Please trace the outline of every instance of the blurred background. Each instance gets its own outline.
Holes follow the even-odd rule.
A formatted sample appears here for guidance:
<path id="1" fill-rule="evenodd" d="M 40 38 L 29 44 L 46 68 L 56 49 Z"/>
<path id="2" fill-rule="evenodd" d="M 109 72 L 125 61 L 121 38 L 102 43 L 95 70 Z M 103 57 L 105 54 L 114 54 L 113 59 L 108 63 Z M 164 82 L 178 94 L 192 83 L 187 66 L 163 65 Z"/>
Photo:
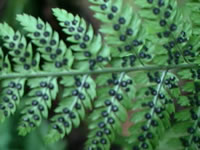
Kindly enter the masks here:
<path id="1" fill-rule="evenodd" d="M 87 23 L 91 23 L 96 31 L 99 27 L 99 22 L 93 18 L 93 13 L 88 8 L 89 5 L 88 0 L 0 0 L 0 22 L 6 22 L 10 25 L 16 30 L 20 29 L 20 26 L 16 20 L 16 14 L 28 13 L 33 16 L 42 18 L 44 21 L 48 21 L 56 31 L 58 31 L 63 39 L 65 39 L 65 37 L 61 31 L 55 18 L 53 17 L 51 9 L 56 7 L 65 9 L 73 14 L 77 14 L 86 19 Z M 18 136 L 17 129 L 18 122 L 20 117 L 20 114 L 15 113 L 15 115 L 2 124 L 0 124 L 0 150 L 83 150 L 84 143 L 87 139 L 87 126 L 83 124 L 77 129 L 74 129 L 71 134 L 61 141 L 57 143 L 50 145 L 45 145 L 44 140 L 44 136 L 48 129 L 48 123 L 43 121 L 43 124 L 38 128 L 32 132 L 32 133 L 25 137 Z M 120 150 L 120 146 L 115 144 L 112 146 L 112 150 Z M 121 140 L 116 143 L 119 143 L 123 140 Z M 50 112 L 50 117 L 52 114 Z"/>

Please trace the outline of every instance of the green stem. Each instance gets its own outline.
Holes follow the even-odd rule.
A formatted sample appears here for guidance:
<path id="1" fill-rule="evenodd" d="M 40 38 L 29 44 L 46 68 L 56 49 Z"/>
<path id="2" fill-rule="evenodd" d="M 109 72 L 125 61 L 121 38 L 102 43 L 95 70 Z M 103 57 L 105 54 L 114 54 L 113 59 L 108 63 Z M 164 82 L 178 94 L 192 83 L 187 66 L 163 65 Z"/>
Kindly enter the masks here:
<path id="1" fill-rule="evenodd" d="M 98 74 L 111 73 L 124 72 L 128 72 L 145 71 L 149 71 L 164 70 L 181 69 L 190 69 L 200 67 L 196 64 L 182 64 L 180 65 L 161 66 L 154 66 L 138 67 L 116 68 L 106 68 L 102 70 L 88 71 L 72 71 L 54 72 L 42 72 L 26 73 L 22 74 L 18 73 L 12 73 L 2 74 L 0 75 L 0 79 L 4 79 L 21 78 L 31 78 L 46 77 L 50 76 L 52 77 L 67 76 L 82 75 L 89 74 L 87 75 Z"/>

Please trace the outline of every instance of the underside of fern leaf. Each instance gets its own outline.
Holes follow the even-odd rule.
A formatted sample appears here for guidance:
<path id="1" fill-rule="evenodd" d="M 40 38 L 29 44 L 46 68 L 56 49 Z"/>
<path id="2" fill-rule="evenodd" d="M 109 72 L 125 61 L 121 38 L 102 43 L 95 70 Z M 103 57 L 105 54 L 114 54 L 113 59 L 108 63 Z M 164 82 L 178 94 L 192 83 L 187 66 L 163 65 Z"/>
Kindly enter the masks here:
<path id="1" fill-rule="evenodd" d="M 85 122 L 88 126 L 88 139 L 85 145 L 85 150 L 110 150 L 112 143 L 121 138 L 125 139 L 123 147 L 132 150 L 146 149 L 151 150 L 164 150 L 169 148 L 176 150 L 193 150 L 200 148 L 200 103 L 199 94 L 200 90 L 199 47 L 199 28 L 200 22 L 196 20 L 199 6 L 199 2 L 185 2 L 182 6 L 178 0 L 136 0 L 132 1 L 118 0 L 89 0 L 95 18 L 102 22 L 99 33 L 95 34 L 93 27 L 78 15 L 74 15 L 62 9 L 54 8 L 53 13 L 66 36 L 65 40 L 61 39 L 58 32 L 54 31 L 50 24 L 40 19 L 27 14 L 17 15 L 17 20 L 22 27 L 23 36 L 19 31 L 15 31 L 6 23 L 0 23 L 0 36 L 1 40 L 0 59 L 0 122 L 14 114 L 18 108 L 21 113 L 21 117 L 18 129 L 20 135 L 24 136 L 40 125 L 43 119 L 48 119 L 50 124 L 46 139 L 47 143 L 55 142 L 70 134 L 73 128 L 78 128 L 81 122 Z M 127 121 L 132 122 L 128 136 L 122 136 L 123 128 L 122 124 Z M 53 115 L 49 115 L 49 111 L 54 109 Z M 191 14 L 191 18 L 186 15 Z"/>

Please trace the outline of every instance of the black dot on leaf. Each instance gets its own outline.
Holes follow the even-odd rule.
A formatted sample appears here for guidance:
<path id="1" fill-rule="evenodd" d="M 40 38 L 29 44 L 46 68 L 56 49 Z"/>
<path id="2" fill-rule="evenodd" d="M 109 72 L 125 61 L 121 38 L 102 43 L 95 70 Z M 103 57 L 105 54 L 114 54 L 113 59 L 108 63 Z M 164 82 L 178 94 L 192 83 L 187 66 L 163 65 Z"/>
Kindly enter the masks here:
<path id="1" fill-rule="evenodd" d="M 73 27 L 72 27 L 68 28 L 69 33 L 70 32 L 72 32 L 76 29 Z"/>
<path id="2" fill-rule="evenodd" d="M 130 28 L 129 27 L 126 31 L 126 34 L 130 36 L 133 34 L 133 30 Z"/>
<path id="3" fill-rule="evenodd" d="M 23 43 L 19 43 L 18 47 L 19 49 L 23 49 L 24 48 L 24 44 Z"/>
<path id="4" fill-rule="evenodd" d="M 55 62 L 55 67 L 57 68 L 61 68 L 62 66 L 62 62 L 58 61 Z"/>
<path id="5" fill-rule="evenodd" d="M 78 27 L 77 31 L 79 32 L 83 32 L 84 28 L 82 27 Z"/>
<path id="6" fill-rule="evenodd" d="M 12 95 L 13 93 L 13 91 L 9 89 L 8 89 L 6 93 L 9 95 Z"/>
<path id="7" fill-rule="evenodd" d="M 147 148 L 149 147 L 147 143 L 143 142 L 145 143 L 142 143 L 141 147 L 145 149 L 149 149 Z"/>
<path id="8" fill-rule="evenodd" d="M 38 24 L 36 25 L 37 29 L 41 30 L 43 27 L 43 25 L 42 24 Z"/>
<path id="9" fill-rule="evenodd" d="M 36 66 L 37 65 L 37 61 L 36 60 L 32 60 L 31 64 L 33 65 L 31 66 Z"/>
<path id="10" fill-rule="evenodd" d="M 96 62 L 96 61 L 92 59 L 90 60 L 89 61 L 89 65 L 93 67 L 95 66 Z"/>
<path id="11" fill-rule="evenodd" d="M 89 51 L 85 51 L 84 54 L 85 57 L 91 57 L 91 53 Z"/>
<path id="12" fill-rule="evenodd" d="M 160 7 L 164 6 L 164 1 L 163 0 L 159 0 L 158 3 L 159 8 Z"/>
<path id="13" fill-rule="evenodd" d="M 102 62 L 104 60 L 102 56 L 97 56 L 97 60 L 96 58 L 97 62 Z"/>
<path id="14" fill-rule="evenodd" d="M 120 84 L 121 87 L 126 87 L 127 85 L 127 81 L 122 81 Z"/>
<path id="15" fill-rule="evenodd" d="M 43 33 L 44 37 L 49 37 L 50 35 L 51 34 L 47 31 Z"/>
<path id="16" fill-rule="evenodd" d="M 85 98 L 86 98 L 84 94 L 80 93 L 79 94 L 78 96 L 80 100 L 85 100 Z"/>
<path id="17" fill-rule="evenodd" d="M 63 108 L 63 113 L 68 114 L 70 112 L 68 108 Z"/>
<path id="18" fill-rule="evenodd" d="M 109 115 L 107 111 L 105 110 L 101 112 L 102 117 L 107 117 Z"/>
<path id="19" fill-rule="evenodd" d="M 9 102 L 8 106 L 11 110 L 12 109 L 14 108 L 14 104 L 10 103 Z"/>
<path id="20" fill-rule="evenodd" d="M 9 102 L 9 98 L 5 96 L 4 95 L 3 100 L 6 104 L 7 103 Z"/>
<path id="21" fill-rule="evenodd" d="M 28 111 L 29 114 L 33 114 L 34 112 L 34 110 L 30 109 Z"/>
<path id="22" fill-rule="evenodd" d="M 117 106 L 115 105 L 113 105 L 111 109 L 112 109 L 113 112 L 117 112 L 119 110 Z"/>
<path id="23" fill-rule="evenodd" d="M 171 24 L 170 27 L 170 31 L 176 31 L 177 27 L 175 24 Z"/>
<path id="24" fill-rule="evenodd" d="M 145 125 L 144 125 L 140 128 L 144 131 L 146 131 L 150 129 Z"/>
<path id="25" fill-rule="evenodd" d="M 107 125 L 103 122 L 101 122 L 98 124 L 99 128 L 103 128 Z"/>
<path id="26" fill-rule="evenodd" d="M 84 35 L 83 40 L 86 42 L 90 40 L 90 37 L 88 35 Z"/>
<path id="27" fill-rule="evenodd" d="M 168 23 L 164 20 L 160 20 L 160 26 L 163 27 Z"/>
<path id="28" fill-rule="evenodd" d="M 41 39 L 40 42 L 40 44 L 46 44 L 48 42 L 44 39 Z"/>
<path id="29" fill-rule="evenodd" d="M 21 52 L 19 50 L 15 50 L 14 52 L 16 55 L 20 55 Z"/>
<path id="30" fill-rule="evenodd" d="M 105 100 L 105 102 L 104 102 L 106 106 L 110 106 L 112 104 L 110 100 Z"/>
<path id="31" fill-rule="evenodd" d="M 107 7 L 105 4 L 101 4 L 100 6 L 101 10 L 105 10 Z"/>
<path id="32" fill-rule="evenodd" d="M 80 87 L 82 83 L 81 82 L 80 80 L 76 80 L 75 85 L 78 87 Z"/>
<path id="33" fill-rule="evenodd" d="M 111 117 L 109 117 L 107 121 L 109 124 L 114 124 L 115 122 L 115 120 Z"/>
<path id="34" fill-rule="evenodd" d="M 74 25 L 75 25 L 79 22 L 77 20 L 73 20 L 72 23 Z"/>
<path id="35" fill-rule="evenodd" d="M 147 114 L 146 112 L 145 117 L 147 120 L 151 119 L 151 116 L 148 112 Z"/>
<path id="36" fill-rule="evenodd" d="M 76 103 L 75 106 L 76 109 L 79 110 L 81 109 L 81 105 L 78 103 Z"/>
<path id="37" fill-rule="evenodd" d="M 63 124 L 65 127 L 69 127 L 70 125 L 68 121 L 64 121 Z"/>
<path id="38" fill-rule="evenodd" d="M 90 87 L 89 83 L 86 82 L 83 84 L 84 88 L 89 89 Z"/>
<path id="39" fill-rule="evenodd" d="M 7 117 L 8 115 L 8 111 L 5 110 L 4 112 L 4 116 Z"/>
<path id="40" fill-rule="evenodd" d="M 64 24 L 66 26 L 70 25 L 70 22 L 69 21 L 65 21 Z"/>
<path id="41" fill-rule="evenodd" d="M 13 38 L 14 42 L 15 41 L 20 37 L 18 35 L 14 35 Z"/>
<path id="42" fill-rule="evenodd" d="M 25 70 L 29 70 L 30 69 L 30 65 L 28 64 L 24 64 L 24 68 Z"/>
<path id="43" fill-rule="evenodd" d="M 101 137 L 103 136 L 103 132 L 101 131 L 97 131 L 96 134 L 96 136 Z"/>
<path id="44" fill-rule="evenodd" d="M 33 107 L 34 106 L 38 105 L 38 101 L 37 100 L 33 100 L 32 103 Z"/>
<path id="45" fill-rule="evenodd" d="M 74 96 L 77 96 L 79 93 L 80 92 L 76 89 L 72 91 L 72 95 Z"/>
<path id="46" fill-rule="evenodd" d="M 114 89 L 110 89 L 109 91 L 109 95 L 112 96 L 114 96 L 116 93 Z"/>
<path id="47" fill-rule="evenodd" d="M 120 17 L 118 21 L 120 25 L 121 24 L 125 24 L 126 22 L 125 18 L 124 17 Z"/>
<path id="48" fill-rule="evenodd" d="M 160 13 L 160 9 L 158 8 L 154 8 L 153 11 L 154 14 L 157 15 Z"/>
<path id="49" fill-rule="evenodd" d="M 40 33 L 39 32 L 35 32 L 32 34 L 36 37 L 39 37 L 40 35 Z"/>
<path id="50" fill-rule="evenodd" d="M 170 36 L 171 32 L 167 31 L 166 31 L 163 33 L 164 37 L 168 38 Z"/>
<path id="51" fill-rule="evenodd" d="M 104 128 L 104 133 L 107 135 L 111 134 L 111 132 L 108 128 Z"/>
<path id="52" fill-rule="evenodd" d="M 118 31 L 119 29 L 120 31 L 120 25 L 118 24 L 114 24 L 113 26 L 114 30 Z"/>
<path id="53" fill-rule="evenodd" d="M 158 33 L 157 34 L 158 38 L 162 38 L 162 34 L 160 32 Z"/>
<path id="54" fill-rule="evenodd" d="M 148 139 L 152 139 L 153 138 L 153 134 L 150 132 L 148 132 L 146 136 Z"/>
<path id="55" fill-rule="evenodd" d="M 19 58 L 20 62 L 24 63 L 25 61 L 26 63 L 26 58 L 25 57 L 21 57 Z"/>
<path id="56" fill-rule="evenodd" d="M 36 126 L 35 125 L 33 122 L 29 122 L 29 126 L 32 128 Z"/>
<path id="57" fill-rule="evenodd" d="M 25 52 L 24 55 L 24 57 L 29 57 L 30 55 L 30 53 L 29 52 Z"/>
<path id="58" fill-rule="evenodd" d="M 44 107 L 41 105 L 38 106 L 39 111 L 42 111 L 40 112 L 44 111 Z"/>
<path id="59" fill-rule="evenodd" d="M 85 49 L 87 47 L 85 43 L 80 43 L 80 48 Z"/>
<path id="60" fill-rule="evenodd" d="M 117 94 L 116 97 L 117 100 L 119 101 L 123 100 L 123 96 L 121 94 Z"/>
<path id="61" fill-rule="evenodd" d="M 145 137 L 143 135 L 139 135 L 141 136 L 138 136 L 138 140 L 141 141 L 145 141 Z"/>
<path id="62" fill-rule="evenodd" d="M 9 48 L 14 48 L 15 47 L 15 43 L 11 42 L 9 44 Z"/>
<path id="63" fill-rule="evenodd" d="M 136 47 L 139 46 L 141 44 L 140 41 L 136 40 L 133 40 L 132 44 L 134 44 L 132 45 Z"/>
<path id="64" fill-rule="evenodd" d="M 153 3 L 153 0 L 147 0 L 148 3 L 151 4 Z"/>
<path id="65" fill-rule="evenodd" d="M 172 14 L 168 11 L 167 10 L 164 14 L 165 19 L 166 18 L 169 18 L 171 15 Z"/>
<path id="66" fill-rule="evenodd" d="M 11 88 L 14 88 L 16 86 L 15 82 L 11 81 L 8 86 Z"/>
<path id="67" fill-rule="evenodd" d="M 106 144 L 107 142 L 107 140 L 103 138 L 101 139 L 100 140 L 101 145 L 102 144 Z"/>
<path id="68" fill-rule="evenodd" d="M 45 94 L 41 97 L 43 97 L 43 99 L 47 101 L 49 98 L 50 97 L 46 94 Z"/>
<path id="69" fill-rule="evenodd" d="M 133 146 L 133 150 L 139 150 L 141 149 L 137 146 Z"/>
<path id="70" fill-rule="evenodd" d="M 17 89 L 20 90 L 22 89 L 22 86 L 19 82 L 16 86 Z"/>
<path id="71" fill-rule="evenodd" d="M 4 36 L 4 40 L 7 40 L 11 37 L 8 36 Z"/>
<path id="72" fill-rule="evenodd" d="M 120 39 L 119 37 L 120 41 L 125 41 L 126 40 L 126 36 L 124 35 L 120 35 Z"/>
<path id="73" fill-rule="evenodd" d="M 111 9 L 112 12 L 115 13 L 117 12 L 118 8 L 116 6 L 112 6 Z"/>
<path id="74" fill-rule="evenodd" d="M 38 115 L 33 115 L 33 119 L 37 121 L 41 119 L 40 118 Z"/>
<path id="75" fill-rule="evenodd" d="M 78 40 L 82 37 L 78 34 L 75 34 L 74 37 L 75 40 Z"/>
<path id="76" fill-rule="evenodd" d="M 126 45 L 125 48 L 126 51 L 130 51 L 132 49 L 131 45 Z"/>
<path id="77" fill-rule="evenodd" d="M 195 133 L 195 129 L 193 127 L 189 127 L 187 131 L 189 132 L 187 133 L 194 134 Z"/>
<path id="78" fill-rule="evenodd" d="M 115 17 L 114 16 L 112 13 L 109 13 L 107 16 L 108 19 L 111 20 Z"/>
<path id="79" fill-rule="evenodd" d="M 50 43 L 51 47 L 52 46 L 56 45 L 56 40 L 51 40 Z"/>
<path id="80" fill-rule="evenodd" d="M 158 122 L 156 120 L 152 120 L 151 123 L 151 125 L 155 127 L 158 126 Z"/>
<path id="81" fill-rule="evenodd" d="M 69 116 L 71 119 L 75 119 L 76 117 L 74 113 L 75 112 L 71 112 L 70 111 Z"/>
<path id="82" fill-rule="evenodd" d="M 6 108 L 3 104 L 0 104 L 0 109 L 3 110 Z"/>
<path id="83" fill-rule="evenodd" d="M 97 143 L 98 145 L 98 141 L 94 139 L 93 141 L 92 139 L 92 143 L 96 145 Z"/>

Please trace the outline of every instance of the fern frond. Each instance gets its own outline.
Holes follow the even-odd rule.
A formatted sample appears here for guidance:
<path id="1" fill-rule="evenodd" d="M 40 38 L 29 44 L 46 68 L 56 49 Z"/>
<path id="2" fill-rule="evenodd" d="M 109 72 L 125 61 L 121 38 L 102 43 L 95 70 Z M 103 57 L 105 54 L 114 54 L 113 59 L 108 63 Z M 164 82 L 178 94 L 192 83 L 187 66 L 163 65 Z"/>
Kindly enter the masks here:
<path id="1" fill-rule="evenodd" d="M 52 72 L 52 68 L 58 71 L 65 70 L 69 70 L 73 62 L 73 57 L 71 51 L 67 49 L 66 45 L 63 41 L 59 39 L 58 33 L 53 31 L 51 27 L 47 22 L 46 24 L 40 19 L 36 19 L 33 17 L 25 14 L 23 15 L 17 15 L 17 19 L 21 24 L 26 32 L 28 32 L 28 36 L 37 47 L 37 51 L 41 53 L 41 55 L 45 62 L 42 68 L 45 71 Z M 44 77 L 46 78 L 31 79 L 28 83 L 31 89 L 28 95 L 31 97 L 29 102 L 26 107 L 24 111 L 25 115 L 25 122 L 31 118 L 28 116 L 33 116 L 34 121 L 32 122 L 34 123 L 33 127 L 40 125 L 41 121 L 41 117 L 48 118 L 48 109 L 51 108 L 52 100 L 55 100 L 58 92 L 58 86 L 57 77 Z M 23 135 L 30 131 L 30 129 L 26 129 L 29 131 L 24 131 L 23 126 L 19 128 L 21 134 Z M 30 109 L 34 106 L 34 109 Z"/>
<path id="2" fill-rule="evenodd" d="M 60 100 L 55 108 L 54 113 L 50 118 L 51 127 L 46 137 L 46 142 L 55 142 L 67 135 L 75 128 L 79 127 L 82 120 L 87 121 L 89 130 L 88 139 L 85 145 L 86 150 L 110 150 L 111 145 L 122 132 L 122 123 L 127 121 L 127 114 L 133 112 L 131 118 L 132 126 L 129 131 L 130 135 L 123 141 L 128 143 L 126 148 L 135 150 L 144 149 L 165 150 L 168 143 L 172 142 L 174 149 L 188 150 L 199 149 L 199 119 L 200 115 L 199 86 L 200 73 L 199 64 L 199 23 L 198 19 L 199 6 L 197 2 L 192 1 L 186 2 L 179 8 L 179 2 L 174 0 L 138 0 L 125 2 L 121 0 L 88 0 L 91 4 L 90 8 L 95 12 L 95 17 L 102 22 L 99 33 L 95 35 L 93 27 L 80 17 L 58 8 L 52 9 L 54 14 L 67 37 L 66 42 L 70 44 L 68 48 L 65 43 L 49 24 L 38 18 L 25 14 L 17 15 L 17 19 L 23 27 L 23 31 L 30 42 L 29 44 L 26 39 L 19 31 L 15 32 L 7 23 L 0 24 L 0 35 L 4 48 L 0 50 L 0 101 L 0 122 L 14 113 L 21 100 L 25 107 L 21 110 L 22 116 L 18 129 L 20 135 L 25 135 L 40 125 L 43 119 L 48 119 L 49 111 L 52 107 L 53 100 Z"/>
<path id="3" fill-rule="evenodd" d="M 26 72 L 30 71 L 33 72 L 33 71 L 38 69 L 38 64 L 34 62 L 39 62 L 39 57 L 37 53 L 35 56 L 33 56 L 31 44 L 27 44 L 26 39 L 18 32 L 14 32 L 14 31 L 8 24 L 4 23 L 5 24 L 0 24 L 0 35 L 3 39 L 4 42 L 4 46 L 9 50 L 8 55 L 13 56 L 12 60 L 15 64 L 11 66 L 9 62 L 8 58 L 6 55 L 4 66 L 10 67 L 9 68 L 9 72 L 5 70 L 3 70 L 2 74 L 8 73 L 14 73 L 11 71 L 18 72 Z M 0 121 L 4 121 L 4 117 L 8 117 L 16 111 L 16 108 L 20 101 L 20 100 L 24 95 L 24 88 L 26 80 L 26 78 L 18 78 L 14 79 L 10 79 L 4 80 L 1 82 L 2 88 L 2 92 L 1 97 L 2 95 L 2 100 L 4 100 L 1 105 L 2 105 L 4 113 L 4 116 L 0 117 L 3 119 Z M 14 70 L 10 68 L 13 66 Z"/>
<path id="4" fill-rule="evenodd" d="M 53 9 L 54 14 L 60 23 L 61 27 L 63 27 L 63 31 L 68 35 L 67 41 L 74 43 L 70 47 L 74 53 L 75 60 L 73 64 L 73 68 L 77 70 L 91 70 L 102 69 L 106 65 L 109 58 L 109 51 L 106 46 L 97 44 L 102 42 L 102 37 L 99 35 L 94 35 L 93 29 L 91 25 L 86 25 L 86 22 L 78 16 L 74 16 L 66 11 L 61 9 Z M 63 84 L 66 89 L 62 97 L 63 101 L 59 105 L 59 106 L 56 110 L 57 115 L 52 118 L 54 125 L 54 129 L 50 131 L 48 137 L 48 141 L 61 139 L 65 134 L 69 134 L 71 132 L 72 126 L 77 127 L 80 125 L 80 121 L 85 118 L 85 110 L 92 109 L 92 105 L 91 101 L 96 97 L 96 84 L 92 78 L 86 74 L 82 76 L 68 77 L 64 77 L 61 82 L 62 86 Z M 89 49 L 94 49 L 90 53 Z M 59 132 L 55 131 L 56 128 Z"/>

